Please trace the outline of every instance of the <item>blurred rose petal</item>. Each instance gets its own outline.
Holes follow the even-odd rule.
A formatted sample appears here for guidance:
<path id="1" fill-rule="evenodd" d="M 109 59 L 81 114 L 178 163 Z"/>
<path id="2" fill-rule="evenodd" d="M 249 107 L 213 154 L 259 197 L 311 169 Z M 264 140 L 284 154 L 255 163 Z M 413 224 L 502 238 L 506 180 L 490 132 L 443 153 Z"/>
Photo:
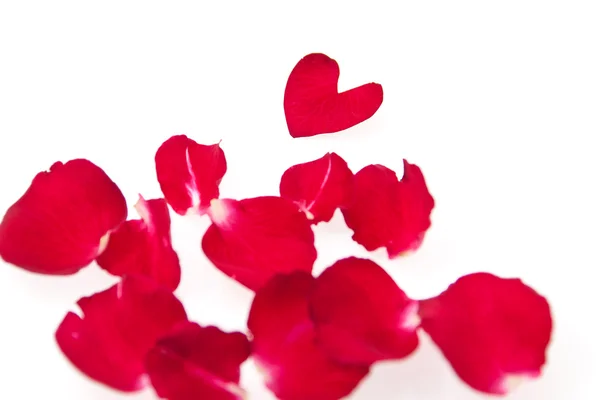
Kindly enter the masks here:
<path id="1" fill-rule="evenodd" d="M 280 400 L 337 400 L 349 395 L 369 372 L 369 367 L 342 365 L 332 360 L 317 346 L 314 326 L 309 317 L 308 298 L 314 287 L 314 279 L 309 273 L 297 272 L 289 275 L 278 275 L 257 292 L 250 311 L 248 326 L 253 338 L 253 357 L 258 368 L 263 373 L 266 385 Z"/>
<path id="2" fill-rule="evenodd" d="M 115 389 L 127 392 L 142 390 L 148 383 L 143 359 L 159 338 L 165 335 L 179 323 L 187 320 L 186 313 L 182 305 L 172 292 L 147 278 L 139 276 L 129 276 L 109 289 L 81 299 L 77 302 L 82 314 L 68 313 L 56 331 L 56 340 L 63 353 L 76 367 L 91 378 Z"/>
<path id="3" fill-rule="evenodd" d="M 89 264 L 105 249 L 111 232 L 119 227 L 127 218 L 127 207 L 125 199 L 116 184 L 97 166 L 85 159 L 77 159 L 64 163 L 58 162 L 51 166 L 50 170 L 38 173 L 23 196 L 8 209 L 0 225 L 0 254 L 4 261 L 30 271 L 43 274 L 64 275 L 73 274 Z"/>
<path id="4" fill-rule="evenodd" d="M 322 158 L 302 164 L 295 165 L 286 170 L 281 178 L 280 189 L 281 197 L 286 198 L 297 204 L 313 224 L 330 221 L 337 208 L 345 208 L 351 203 L 353 195 L 353 174 L 343 159 L 335 153 L 328 153 Z"/>
<path id="5" fill-rule="evenodd" d="M 252 290 L 258 289 L 276 274 L 297 271 L 305 271 L 310 273 L 317 256 L 314 240 L 314 236 L 310 223 L 292 202 L 278 197 L 267 196 L 240 200 L 221 199 L 213 201 L 208 213 L 213 223 L 208 229 L 202 240 L 202 248 L 208 259 L 224 273 Z"/>
<path id="6" fill-rule="evenodd" d="M 207 145 L 198 144 L 193 140 L 184 135 L 176 135 L 164 142 L 159 148 L 156 154 L 155 159 L 157 177 L 162 191 L 167 202 L 177 214 L 184 215 L 191 211 L 198 211 L 202 214 L 209 205 L 211 200 L 219 197 L 219 185 L 227 169 L 225 155 L 219 144 Z"/>
<path id="7" fill-rule="evenodd" d="M 316 326 L 319 345 L 333 358 L 343 363 L 369 365 L 378 361 L 404 358 L 415 351 L 419 342 L 416 330 L 420 322 L 417 312 L 419 304 L 407 296 L 381 267 L 370 260 L 351 257 L 337 261 L 317 278 L 314 290 L 310 298 L 311 315 Z"/>
<path id="8" fill-rule="evenodd" d="M 422 320 L 422 328 L 428 333 L 450 363 L 460 378 L 473 388 L 486 393 L 497 394 L 507 394 L 518 382 L 539 376 L 546 361 L 546 351 L 550 341 L 553 323 L 549 305 L 545 298 L 526 285 L 519 279 L 505 279 L 486 273 L 475 273 L 460 278 L 437 297 L 422 301 L 420 305 L 420 313 Z"/>
<path id="9" fill-rule="evenodd" d="M 97 262 L 101 267 L 113 275 L 122 276 L 129 274 L 139 274 L 147 276 L 173 290 L 179 285 L 181 273 L 179 259 L 172 246 L 171 239 L 171 222 L 167 202 L 163 199 L 144 200 L 141 196 L 135 207 L 142 219 L 126 221 L 112 234 L 106 250 L 98 257 Z"/>

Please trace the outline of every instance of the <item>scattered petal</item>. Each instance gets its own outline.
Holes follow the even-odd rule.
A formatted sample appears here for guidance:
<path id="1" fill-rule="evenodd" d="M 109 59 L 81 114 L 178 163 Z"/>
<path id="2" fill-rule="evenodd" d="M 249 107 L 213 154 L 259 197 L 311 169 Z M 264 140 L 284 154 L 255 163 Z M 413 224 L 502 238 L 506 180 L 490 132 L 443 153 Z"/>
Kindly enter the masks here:
<path id="1" fill-rule="evenodd" d="M 214 200 L 207 212 L 213 222 L 204 235 L 201 246 L 206 256 L 219 270 L 252 290 L 258 289 L 276 274 L 297 271 L 304 271 L 310 273 L 317 256 L 317 252 L 314 243 L 314 236 L 310 223 L 296 205 L 283 198 L 266 196 L 237 201 L 228 199 Z"/>
<path id="2" fill-rule="evenodd" d="M 404 160 L 404 175 L 399 182 L 395 172 L 381 165 L 370 165 L 364 168 L 357 173 L 354 180 L 355 190 L 355 198 L 350 208 L 342 209 L 346 223 L 354 232 L 353 239 L 370 251 L 385 247 L 390 259 L 419 248 L 431 224 L 430 215 L 434 207 L 434 200 L 428 191 L 424 177 L 419 167 Z"/>
<path id="3" fill-rule="evenodd" d="M 314 327 L 309 317 L 308 306 L 308 297 L 314 286 L 314 279 L 310 274 L 303 272 L 296 272 L 289 275 L 278 275 L 258 291 L 252 304 L 248 321 L 248 327 L 253 337 L 253 357 L 258 368 L 264 374 L 266 386 L 281 400 L 337 400 L 349 395 L 369 372 L 369 367 L 342 365 L 330 359 L 316 344 Z"/>
<path id="4" fill-rule="evenodd" d="M 549 305 L 545 298 L 526 285 L 519 279 L 505 279 L 486 273 L 474 273 L 460 278 L 438 296 L 421 302 L 419 311 L 422 321 L 422 327 L 441 350 L 460 378 L 474 389 L 491 394 L 506 394 L 512 387 L 517 378 L 534 378 L 540 375 L 546 360 L 546 351 L 550 341 L 553 322 Z"/>
<path id="5" fill-rule="evenodd" d="M 369 83 L 338 94 L 338 82 L 340 71 L 337 62 L 324 54 L 314 53 L 306 56 L 298 62 L 292 71 L 288 79 L 284 96 L 284 109 L 289 131 L 292 137 L 305 137 L 345 130 L 362 122 L 374 115 L 381 105 L 383 100 L 383 90 L 381 84 Z"/>
<path id="6" fill-rule="evenodd" d="M 122 276 L 129 274 L 139 274 L 147 276 L 173 290 L 179 286 L 181 273 L 179 259 L 172 246 L 171 237 L 171 222 L 167 202 L 163 199 L 152 199 L 147 201 L 140 196 L 135 207 L 142 219 L 126 221 L 113 233 L 106 249 L 97 259 L 98 265 L 113 275 Z"/>
<path id="7" fill-rule="evenodd" d="M 171 291 L 144 277 L 138 276 L 129 276 L 109 289 L 81 299 L 77 303 L 82 312 L 83 317 L 72 312 L 68 313 L 56 331 L 56 340 L 63 353 L 74 365 L 91 378 L 115 389 L 127 392 L 141 390 L 147 383 L 144 361 L 146 355 L 160 337 L 166 334 L 179 323 L 187 320 L 184 308 Z"/>
<path id="8" fill-rule="evenodd" d="M 85 159 L 75 159 L 66 163 L 58 162 L 51 166 L 50 170 L 38 173 L 27 190 L 20 199 L 9 208 L 0 224 L 0 256 L 7 262 L 35 273 L 58 275 L 73 274 L 89 264 L 105 249 L 110 233 L 120 225 L 127 218 L 127 207 L 125 199 L 116 184 L 97 166 Z"/>
<path id="9" fill-rule="evenodd" d="M 334 359 L 343 363 L 369 365 L 378 361 L 404 358 L 415 351 L 419 342 L 416 330 L 421 322 L 418 316 L 418 302 L 409 298 L 380 266 L 370 260 L 351 257 L 337 261 L 317 278 L 315 288 L 310 298 L 311 315 L 316 327 L 319 345 Z"/>
<path id="10" fill-rule="evenodd" d="M 336 209 L 347 207 L 352 200 L 353 192 L 353 174 L 343 159 L 335 153 L 328 153 L 322 158 L 306 163 L 295 165 L 286 170 L 281 179 L 280 188 L 281 197 L 286 198 L 296 203 L 313 224 L 330 221 Z"/>
<path id="11" fill-rule="evenodd" d="M 192 400 L 196 399 L 219 400 L 240 400 L 244 398 L 244 391 L 239 387 L 240 375 L 240 365 L 250 356 L 250 344 L 246 336 L 240 332 L 226 333 L 215 327 L 202 327 L 197 324 L 189 322 L 179 325 L 173 332 L 159 340 L 155 347 L 150 351 L 146 358 L 146 366 L 152 385 L 160 398 L 171 400 Z"/>
<path id="12" fill-rule="evenodd" d="M 219 144 L 209 145 L 201 145 L 184 135 L 176 135 L 164 142 L 157 151 L 155 158 L 157 177 L 162 191 L 167 202 L 177 214 L 182 215 L 197 211 L 203 213 L 209 205 L 211 200 L 219 197 L 219 185 L 227 169 L 227 165 L 224 153 Z"/>

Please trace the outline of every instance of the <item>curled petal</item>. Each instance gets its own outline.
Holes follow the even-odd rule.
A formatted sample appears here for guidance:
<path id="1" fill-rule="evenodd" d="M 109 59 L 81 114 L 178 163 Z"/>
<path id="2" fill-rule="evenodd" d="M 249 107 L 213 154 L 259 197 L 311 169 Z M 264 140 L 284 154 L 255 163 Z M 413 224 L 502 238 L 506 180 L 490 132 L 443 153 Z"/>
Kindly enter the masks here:
<path id="1" fill-rule="evenodd" d="M 314 240 L 314 235 L 309 222 L 301 211 L 290 201 L 277 197 L 266 196 L 237 201 L 228 199 L 214 200 L 207 212 L 213 223 L 206 232 L 202 240 L 202 248 L 208 259 L 221 271 L 252 290 L 256 290 L 266 283 L 271 277 L 279 273 L 288 273 L 294 271 L 304 271 L 310 273 L 317 256 Z"/>
<path id="2" fill-rule="evenodd" d="M 553 322 L 549 305 L 545 298 L 526 285 L 519 279 L 505 279 L 486 273 L 475 273 L 460 278 L 445 291 L 438 296 L 421 302 L 419 311 L 424 329 L 440 349 L 460 378 L 474 389 L 491 394 L 506 394 L 519 382 L 528 378 L 538 377 L 546 360 L 546 351 L 550 341 Z"/>
<path id="3" fill-rule="evenodd" d="M 353 192 L 353 174 L 343 159 L 335 153 L 328 153 L 321 158 L 307 163 L 295 165 L 286 170 L 281 178 L 280 189 L 281 197 L 294 201 L 314 224 L 324 221 L 328 223 L 337 208 L 346 208 L 352 200 Z"/>
<path id="4" fill-rule="evenodd" d="M 292 71 L 288 79 L 284 96 L 284 109 L 289 132 L 292 137 L 305 137 L 345 130 L 362 122 L 374 115 L 381 105 L 383 100 L 383 90 L 381 84 L 369 83 L 338 94 L 338 82 L 340 71 L 337 62 L 324 54 L 314 53 L 306 56 L 299 61 Z"/>
<path id="5" fill-rule="evenodd" d="M 202 327 L 194 323 L 188 322 L 176 327 L 169 335 L 160 339 L 146 357 L 146 366 L 152 385 L 160 398 L 171 400 L 207 399 L 212 400 L 240 400 L 244 398 L 244 391 L 239 387 L 240 375 L 240 365 L 250 356 L 250 344 L 246 336 L 240 332 L 226 333 L 215 327 Z"/>
<path id="6" fill-rule="evenodd" d="M 209 205 L 211 200 L 219 197 L 219 185 L 227 169 L 226 159 L 223 151 L 218 143 L 213 145 L 205 145 L 199 144 L 184 135 L 176 135 L 164 142 L 159 148 L 155 156 L 155 160 L 157 176 L 161 189 L 167 202 L 178 215 L 185 215 L 190 211 L 197 210 L 202 213 Z"/>
<path id="7" fill-rule="evenodd" d="M 163 199 L 153 199 L 146 201 L 141 196 L 135 207 L 142 218 L 138 220 L 127 221 L 123 224 L 112 234 L 106 250 L 98 257 L 97 262 L 101 267 L 113 275 L 122 276 L 129 274 L 139 274 L 147 276 L 173 290 L 179 285 L 181 273 L 179 259 L 172 246 L 170 229 L 171 223 L 167 202 Z"/>
<path id="8" fill-rule="evenodd" d="M 57 162 L 47 171 L 38 173 L 27 190 L 19 200 L 9 208 L 0 224 L 0 256 L 7 262 L 36 273 L 60 275 L 73 274 L 92 262 L 105 248 L 111 231 L 117 228 L 127 218 L 127 207 L 125 199 L 116 184 L 97 166 L 85 159 L 75 159 L 65 163 Z"/>
<path id="9" fill-rule="evenodd" d="M 144 277 L 129 276 L 109 289 L 81 299 L 77 303 L 82 313 L 82 317 L 72 312 L 68 313 L 58 328 L 55 337 L 60 348 L 67 358 L 79 369 L 91 378 L 115 389 L 127 392 L 137 391 L 145 387 L 147 380 L 144 358 L 159 338 L 165 335 L 179 323 L 188 320 L 184 308 L 171 291 Z"/>
<path id="10" fill-rule="evenodd" d="M 248 327 L 253 336 L 253 357 L 257 366 L 264 376 L 266 385 L 280 400 L 337 400 L 349 395 L 369 372 L 369 366 L 353 366 L 340 364 L 328 357 L 316 343 L 315 330 L 308 311 L 308 297 L 314 286 L 314 279 L 310 274 L 303 272 L 296 272 L 292 274 L 276 276 L 257 292 L 249 314 Z"/>
<path id="11" fill-rule="evenodd" d="M 354 232 L 353 239 L 370 251 L 385 247 L 390 259 L 419 248 L 431 224 L 430 215 L 434 207 L 434 200 L 429 192 L 423 175 L 418 166 L 411 164 L 404 160 L 404 175 L 399 182 L 395 172 L 381 165 L 369 165 L 358 172 L 354 177 L 355 193 L 355 199 L 350 208 L 342 210 L 346 223 Z"/>
<path id="12" fill-rule="evenodd" d="M 378 361 L 404 358 L 416 350 L 419 342 L 416 330 L 420 322 L 418 315 L 418 303 L 407 296 L 381 267 L 370 260 L 351 257 L 337 261 L 317 278 L 314 290 L 310 298 L 311 315 L 315 324 L 319 344 L 332 358 L 343 363 L 368 365 Z"/>

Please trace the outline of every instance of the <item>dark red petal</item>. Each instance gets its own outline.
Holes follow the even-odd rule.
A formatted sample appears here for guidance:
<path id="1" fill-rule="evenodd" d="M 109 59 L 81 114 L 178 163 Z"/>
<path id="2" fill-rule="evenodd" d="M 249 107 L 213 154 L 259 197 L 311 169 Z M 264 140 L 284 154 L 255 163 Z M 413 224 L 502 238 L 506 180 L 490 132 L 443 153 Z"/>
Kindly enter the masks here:
<path id="1" fill-rule="evenodd" d="M 314 53 L 306 56 L 298 62 L 292 71 L 288 79 L 284 96 L 284 109 L 289 131 L 292 137 L 305 137 L 345 130 L 366 120 L 375 114 L 383 102 L 383 90 L 381 84 L 369 83 L 338 94 L 338 80 L 340 72 L 337 62 L 324 54 Z"/>
<path id="2" fill-rule="evenodd" d="M 9 208 L 0 224 L 0 256 L 7 262 L 36 273 L 63 275 L 72 274 L 89 264 L 103 251 L 107 243 L 110 232 L 118 227 L 127 218 L 127 205 L 122 193 L 113 181 L 97 166 L 85 159 L 77 159 L 64 163 L 58 162 L 51 166 L 50 170 L 37 174 L 25 194 Z"/>
<path id="3" fill-rule="evenodd" d="M 438 296 L 421 302 L 419 312 L 422 319 L 422 326 L 441 350 L 461 379 L 474 388 L 483 392 L 495 394 L 505 394 L 524 378 L 533 378 L 539 376 L 546 359 L 546 350 L 550 341 L 553 322 L 549 305 L 544 297 L 526 285 L 519 279 L 505 279 L 486 273 L 475 273 L 459 279 Z"/>
<path id="4" fill-rule="evenodd" d="M 78 304 L 82 312 L 82 317 L 72 312 L 68 313 L 56 331 L 56 339 L 59 346 L 68 359 L 78 368 L 89 377 L 120 391 L 134 391 L 142 389 L 147 383 L 143 359 L 159 338 L 165 335 L 177 324 L 188 319 L 183 306 L 171 291 L 144 277 L 129 276 L 109 289 L 79 300 Z"/>
<path id="5" fill-rule="evenodd" d="M 167 336 L 160 339 L 156 345 L 149 353 L 146 358 L 146 367 L 152 384 L 159 397 L 170 400 L 195 400 L 199 399 L 216 400 L 237 400 L 244 398 L 244 391 L 239 387 L 240 375 L 240 365 L 250 356 L 250 344 L 246 336 L 240 332 L 226 333 L 215 327 L 203 327 L 189 321 L 179 326 Z"/>
<path id="6" fill-rule="evenodd" d="M 286 198 L 296 203 L 314 225 L 322 221 L 327 222 L 331 220 L 336 209 L 347 207 L 352 200 L 353 192 L 353 174 L 343 159 L 335 153 L 328 153 L 322 158 L 309 162 L 292 166 L 284 172 L 280 184 L 280 191 L 281 197 Z"/>
<path id="7" fill-rule="evenodd" d="M 404 160 L 404 175 L 399 182 L 395 172 L 381 165 L 369 165 L 358 172 L 354 177 L 355 197 L 351 207 L 342 210 L 346 222 L 349 228 L 354 231 L 353 239 L 370 251 L 385 247 L 390 258 L 394 258 L 404 253 L 417 250 L 420 246 L 428 229 L 431 224 L 430 215 L 434 207 L 434 200 L 429 192 L 423 175 L 419 167 Z"/>
<path id="8" fill-rule="evenodd" d="M 191 210 L 199 210 L 203 212 L 205 208 L 209 206 L 211 200 L 219 197 L 219 185 L 227 169 L 226 159 L 223 151 L 218 143 L 213 145 L 205 145 L 199 144 L 184 135 L 176 135 L 164 142 L 157 151 L 155 158 L 157 178 L 166 200 L 177 214 L 184 215 Z"/>
<path id="9" fill-rule="evenodd" d="M 97 259 L 98 265 L 113 275 L 122 276 L 129 274 L 139 274 L 147 276 L 173 290 L 179 285 L 181 273 L 179 259 L 172 246 L 170 226 L 171 222 L 167 202 L 163 199 L 153 199 L 146 201 L 141 196 L 135 207 L 142 219 L 126 221 L 111 236 L 107 248 Z"/>
<path id="10" fill-rule="evenodd" d="M 286 273 L 294 271 L 304 271 L 310 273 L 317 256 L 314 240 L 314 235 L 309 222 L 296 205 L 286 199 L 266 196 L 237 201 L 228 199 L 214 200 L 209 208 L 208 213 L 213 223 L 206 232 L 202 241 L 202 248 L 208 259 L 221 271 L 254 291 L 261 287 L 273 276 L 279 273 Z"/>
<path id="11" fill-rule="evenodd" d="M 309 273 L 296 272 L 289 275 L 278 275 L 258 291 L 252 304 L 248 321 L 248 327 L 253 336 L 253 357 L 258 368 L 264 374 L 267 387 L 281 400 L 338 400 L 351 393 L 369 371 L 368 366 L 352 366 L 339 364 L 327 357 L 320 347 L 316 345 L 314 327 L 308 313 L 308 297 L 314 286 L 314 279 Z"/>
<path id="12" fill-rule="evenodd" d="M 329 356 L 340 362 L 354 364 L 371 364 L 378 361 L 404 358 L 416 350 L 419 342 L 416 330 L 420 322 L 418 315 L 418 303 L 407 296 L 381 267 L 370 260 L 351 257 L 337 261 L 333 266 L 328 268 L 317 278 L 314 292 L 310 298 L 310 308 L 312 317 L 316 327 L 318 341 Z"/>

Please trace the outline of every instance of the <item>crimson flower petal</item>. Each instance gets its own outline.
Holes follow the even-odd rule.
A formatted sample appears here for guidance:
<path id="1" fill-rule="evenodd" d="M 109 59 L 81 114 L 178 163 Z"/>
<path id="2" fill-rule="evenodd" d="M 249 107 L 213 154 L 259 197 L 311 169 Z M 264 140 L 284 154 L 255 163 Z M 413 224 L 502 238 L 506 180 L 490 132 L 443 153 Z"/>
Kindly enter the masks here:
<path id="1" fill-rule="evenodd" d="M 353 194 L 353 174 L 343 159 L 335 153 L 328 153 L 321 158 L 307 163 L 295 165 L 286 170 L 282 176 L 280 184 L 280 191 L 281 197 L 294 201 L 314 224 L 324 221 L 329 222 L 337 208 L 345 208 L 350 204 Z"/>
<path id="2" fill-rule="evenodd" d="M 168 335 L 159 340 L 156 345 L 148 354 L 146 358 L 146 367 L 152 384 L 159 397 L 170 400 L 194 400 L 198 399 L 217 400 L 237 400 L 244 398 L 244 391 L 239 387 L 240 375 L 240 365 L 250 356 L 250 344 L 246 336 L 240 332 L 226 333 L 215 327 L 203 327 L 189 321 L 178 326 Z"/>
<path id="3" fill-rule="evenodd" d="M 546 360 L 546 350 L 550 341 L 553 322 L 549 305 L 544 297 L 526 285 L 519 279 L 505 279 L 486 273 L 474 273 L 460 278 L 437 297 L 421 301 L 419 311 L 422 321 L 422 327 L 429 335 L 440 349 L 460 378 L 474 389 L 491 394 L 506 394 L 518 383 L 525 378 L 534 378 L 540 375 Z"/>
<path id="4" fill-rule="evenodd" d="M 292 137 L 305 137 L 345 130 L 362 122 L 374 115 L 381 105 L 383 100 L 383 90 L 381 84 L 369 83 L 338 94 L 338 82 L 340 71 L 337 62 L 324 54 L 314 53 L 306 56 L 298 62 L 289 76 L 285 90 L 284 101 L 284 109 L 289 131 Z"/>
<path id="5" fill-rule="evenodd" d="M 352 364 L 371 364 L 378 361 L 404 358 L 416 350 L 419 342 L 416 330 L 420 322 L 418 315 L 418 302 L 409 298 L 380 266 L 370 260 L 351 257 L 337 261 L 317 278 L 315 288 L 310 298 L 311 315 L 316 326 L 318 342 L 327 352 L 329 356 L 340 362 Z"/>
<path id="6" fill-rule="evenodd" d="M 116 184 L 97 166 L 85 159 L 75 159 L 65 163 L 57 162 L 47 171 L 38 173 L 27 190 L 20 199 L 9 208 L 0 224 L 0 256 L 7 262 L 36 273 L 59 275 L 66 275 L 75 273 L 92 262 L 105 248 L 110 232 L 118 227 L 127 218 L 127 207 L 125 199 Z"/>
<path id="7" fill-rule="evenodd" d="M 309 316 L 308 298 L 316 283 L 310 274 L 303 272 L 296 272 L 292 274 L 276 276 L 257 292 L 251 307 L 247 326 L 253 336 L 253 357 L 257 366 L 264 375 L 267 387 L 281 400 L 337 400 L 350 394 L 360 382 L 369 372 L 369 366 L 353 366 L 340 364 L 328 357 L 316 343 L 314 326 Z"/>
<path id="8" fill-rule="evenodd" d="M 179 323 L 187 320 L 186 312 L 181 304 L 171 291 L 142 276 L 129 276 L 109 289 L 81 299 L 77 303 L 84 316 L 69 312 L 56 331 L 56 340 L 63 353 L 74 365 L 91 378 L 118 390 L 129 392 L 142 389 L 147 383 L 144 361 L 146 355 L 160 337 L 166 334 Z"/>
<path id="9" fill-rule="evenodd" d="M 381 165 L 369 165 L 358 172 L 354 177 L 355 193 L 355 199 L 350 208 L 342 209 L 346 223 L 354 232 L 353 239 L 370 251 L 385 247 L 390 259 L 394 258 L 404 253 L 417 250 L 420 246 L 428 229 L 431 224 L 430 215 L 434 207 L 434 200 L 429 192 L 423 175 L 419 167 L 404 160 L 404 175 L 399 182 L 395 172 Z"/>
<path id="10" fill-rule="evenodd" d="M 317 253 L 314 243 L 314 236 L 310 223 L 302 212 L 291 202 L 283 198 L 267 196 L 236 201 L 229 199 L 214 200 L 207 212 L 213 223 L 206 232 L 202 240 L 202 248 L 208 259 L 221 271 L 252 290 L 258 289 L 276 274 L 297 271 L 311 272 Z"/>
<path id="11" fill-rule="evenodd" d="M 202 213 L 209 205 L 211 200 L 219 197 L 219 185 L 227 169 L 227 165 L 224 153 L 219 144 L 209 145 L 201 145 L 184 135 L 176 135 L 165 141 L 158 149 L 155 158 L 157 177 L 162 191 L 167 202 L 177 214 L 184 215 L 191 210 L 198 210 Z"/>
<path id="12" fill-rule="evenodd" d="M 122 276 L 129 274 L 139 274 L 147 276 L 173 290 L 179 285 L 181 273 L 179 259 L 172 246 L 170 229 L 171 223 L 167 202 L 163 199 L 152 199 L 147 201 L 140 196 L 135 207 L 142 219 L 138 220 L 130 220 L 121 225 L 111 236 L 107 248 L 96 260 L 98 265 L 113 275 Z"/>

